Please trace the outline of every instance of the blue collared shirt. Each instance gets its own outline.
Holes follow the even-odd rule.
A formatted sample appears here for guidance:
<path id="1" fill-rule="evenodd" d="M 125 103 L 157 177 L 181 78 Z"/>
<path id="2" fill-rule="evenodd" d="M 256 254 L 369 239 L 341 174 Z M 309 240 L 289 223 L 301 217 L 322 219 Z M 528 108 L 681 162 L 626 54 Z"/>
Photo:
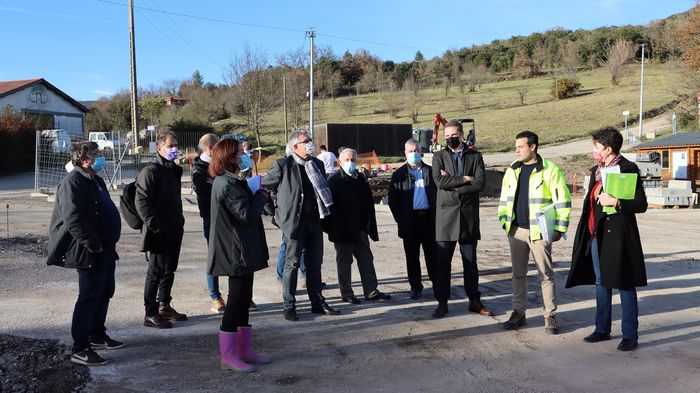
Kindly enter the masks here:
<path id="1" fill-rule="evenodd" d="M 425 187 L 425 181 L 422 175 L 421 167 L 415 168 L 411 168 L 409 165 L 409 169 L 414 178 L 413 208 L 415 210 L 426 210 L 430 208 Z"/>

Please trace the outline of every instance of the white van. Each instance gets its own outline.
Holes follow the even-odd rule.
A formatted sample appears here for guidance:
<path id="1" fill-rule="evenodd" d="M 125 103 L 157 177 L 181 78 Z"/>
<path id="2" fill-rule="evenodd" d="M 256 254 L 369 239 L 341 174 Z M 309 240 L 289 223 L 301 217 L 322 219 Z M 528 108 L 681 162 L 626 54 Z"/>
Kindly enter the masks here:
<path id="1" fill-rule="evenodd" d="M 70 135 L 66 130 L 62 129 L 52 129 L 48 130 L 41 130 L 41 138 L 49 142 L 50 142 L 51 150 L 56 153 L 66 153 L 69 151 L 72 141 Z"/>
<path id="2" fill-rule="evenodd" d="M 119 139 L 117 133 L 109 131 L 105 131 L 101 132 L 89 132 L 89 141 L 93 141 L 97 143 L 100 150 L 103 150 L 104 152 L 108 152 L 116 148 L 119 149 L 119 148 L 123 149 L 125 145 L 124 142 Z"/>

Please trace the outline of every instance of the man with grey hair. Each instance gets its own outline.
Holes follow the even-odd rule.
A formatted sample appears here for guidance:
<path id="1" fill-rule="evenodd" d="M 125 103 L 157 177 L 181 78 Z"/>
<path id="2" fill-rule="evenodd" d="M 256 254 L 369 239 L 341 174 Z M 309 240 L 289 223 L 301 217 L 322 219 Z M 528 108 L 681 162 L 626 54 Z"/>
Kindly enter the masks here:
<path id="1" fill-rule="evenodd" d="M 145 282 L 144 296 L 145 314 L 144 325 L 148 327 L 161 328 L 172 328 L 172 321 L 187 321 L 187 316 L 176 311 L 171 305 L 171 292 L 178 264 L 185 222 L 183 214 L 181 196 L 181 180 L 183 168 L 175 163 L 179 155 L 178 143 L 174 131 L 159 132 L 157 139 L 157 154 L 155 160 L 143 168 L 139 174 L 136 183 L 135 207 L 143 223 L 140 251 L 146 253 L 146 258 L 149 264 Z"/>
<path id="2" fill-rule="evenodd" d="M 277 192 L 277 208 L 275 212 L 275 221 L 282 231 L 286 247 L 286 258 L 282 276 L 283 286 L 284 318 L 290 321 L 297 321 L 296 304 L 297 272 L 300 266 L 300 259 L 304 250 L 305 256 L 307 292 L 312 306 L 311 311 L 319 314 L 336 315 L 341 313 L 330 307 L 322 296 L 321 281 L 321 265 L 323 257 L 323 242 L 321 219 L 328 216 L 333 202 L 324 171 L 323 163 L 312 155 L 315 149 L 311 138 L 305 130 L 292 133 L 288 146 L 293 154 L 275 161 L 270 171 L 262 178 L 262 187 Z"/>
<path id="3" fill-rule="evenodd" d="M 353 149 L 347 148 L 341 152 L 339 159 L 341 170 L 332 175 L 328 181 L 334 201 L 330 221 L 325 227 L 328 233 L 330 241 L 335 244 L 338 279 L 342 301 L 354 304 L 359 304 L 360 300 L 356 298 L 352 289 L 351 269 L 354 255 L 359 269 L 365 299 L 370 301 L 389 300 L 391 296 L 382 292 L 377 289 L 378 284 L 368 237 L 375 241 L 379 241 L 373 198 L 368 182 L 356 170 L 357 152 Z"/>
<path id="4" fill-rule="evenodd" d="M 405 144 L 405 150 L 406 164 L 397 169 L 392 175 L 388 195 L 388 204 L 398 228 L 398 236 L 402 239 L 406 260 L 407 275 L 410 286 L 410 298 L 414 300 L 420 298 L 423 290 L 422 277 L 420 263 L 420 249 L 422 245 L 429 279 L 434 286 L 436 257 L 435 226 L 436 197 L 437 191 L 430 166 L 422 162 L 420 149 L 418 141 L 410 138 Z"/>
<path id="5" fill-rule="evenodd" d="M 458 242 L 462 261 L 465 293 L 469 299 L 468 311 L 487 316 L 494 314 L 483 305 L 478 287 L 477 244 L 480 237 L 479 206 L 479 194 L 485 187 L 485 168 L 482 155 L 475 149 L 470 149 L 464 141 L 464 132 L 461 122 L 452 119 L 444 126 L 444 134 L 447 147 L 433 155 L 433 177 L 438 189 L 436 201 L 436 226 L 437 258 L 435 276 L 434 291 L 438 306 L 433 313 L 434 318 L 443 318 L 448 312 L 447 302 L 450 297 L 451 273 L 451 262 L 455 248 Z"/>
<path id="6" fill-rule="evenodd" d="M 199 214 L 202 219 L 204 236 L 208 244 L 210 230 L 211 194 L 213 179 L 209 174 L 208 170 L 213 147 L 220 139 L 216 134 L 208 133 L 201 137 L 198 144 L 200 155 L 193 161 L 192 172 L 192 177 L 193 189 L 197 195 L 197 201 L 199 209 Z M 224 313 L 225 305 L 219 289 L 219 282 L 218 278 L 206 273 L 208 291 L 212 302 L 211 311 L 218 313 Z"/>

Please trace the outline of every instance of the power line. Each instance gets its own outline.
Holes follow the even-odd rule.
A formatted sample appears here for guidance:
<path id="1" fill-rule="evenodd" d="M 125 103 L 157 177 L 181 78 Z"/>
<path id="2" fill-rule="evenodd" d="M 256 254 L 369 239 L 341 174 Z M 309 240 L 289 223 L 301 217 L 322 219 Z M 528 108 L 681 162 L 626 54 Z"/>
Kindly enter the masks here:
<path id="1" fill-rule="evenodd" d="M 183 39 L 183 41 L 200 54 L 217 65 L 221 68 L 224 68 L 218 62 L 217 60 L 212 57 L 200 46 L 192 39 L 188 36 L 186 32 L 178 26 L 176 22 L 167 14 L 165 14 L 170 23 L 165 19 L 158 16 L 159 19 L 172 31 Z M 156 6 L 163 11 L 157 0 L 153 0 Z"/>
<path id="2" fill-rule="evenodd" d="M 142 10 L 187 18 L 207 21 L 255 28 L 280 31 L 306 33 L 306 29 L 300 29 L 247 23 L 228 20 L 217 18 L 199 16 L 164 10 L 140 6 L 133 7 Z M 318 33 L 317 35 L 329 38 L 354 42 L 383 46 L 426 51 L 442 52 L 442 49 L 426 48 L 377 41 L 365 40 L 335 35 Z M 116 1 L 106 0 L 96 0 L 100 2 L 121 6 L 127 5 Z"/>
<path id="3" fill-rule="evenodd" d="M 167 34 L 165 33 L 143 13 L 137 8 L 137 12 L 157 31 L 173 44 L 177 48 L 181 51 L 187 56 L 194 61 L 195 65 L 200 61 L 194 57 Z M 138 7 L 133 7 L 136 8 Z"/>

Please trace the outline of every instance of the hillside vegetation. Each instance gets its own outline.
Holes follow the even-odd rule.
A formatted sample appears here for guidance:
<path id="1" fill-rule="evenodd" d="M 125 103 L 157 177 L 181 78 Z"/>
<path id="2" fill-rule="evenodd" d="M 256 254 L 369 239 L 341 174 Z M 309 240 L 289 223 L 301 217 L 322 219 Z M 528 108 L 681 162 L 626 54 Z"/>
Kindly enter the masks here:
<path id="1" fill-rule="evenodd" d="M 611 86 L 609 73 L 602 68 L 577 74 L 583 88 L 576 97 L 563 100 L 555 100 L 550 93 L 554 78 L 546 77 L 483 84 L 474 92 L 469 94 L 469 109 L 464 111 L 464 94 L 460 94 L 458 86 L 451 88 L 446 97 L 444 88 L 422 89 L 418 92 L 419 107 L 416 127 L 431 127 L 436 112 L 440 112 L 446 119 L 468 117 L 476 119 L 478 147 L 484 151 L 503 151 L 511 148 L 513 136 L 519 131 L 528 129 L 538 133 L 543 144 L 558 142 L 584 137 L 597 128 L 608 125 L 620 126 L 624 120 L 622 113 L 625 109 L 630 111 L 630 120 L 639 114 L 639 65 L 632 64 L 628 74 L 618 86 Z M 316 100 L 317 112 L 317 123 L 412 123 L 411 113 L 412 91 L 402 91 L 394 94 L 400 108 L 395 119 L 389 116 L 384 109 L 391 98 L 384 94 L 376 93 L 332 99 Z M 678 65 L 671 63 L 645 65 L 645 112 L 665 106 L 678 98 L 674 91 L 678 89 L 681 78 Z M 282 110 L 277 110 L 262 125 L 262 145 L 282 145 L 284 138 L 284 123 Z M 528 90 L 524 100 L 525 105 L 521 105 L 518 90 L 524 87 Z M 352 114 L 347 116 L 347 100 L 352 100 Z"/>

